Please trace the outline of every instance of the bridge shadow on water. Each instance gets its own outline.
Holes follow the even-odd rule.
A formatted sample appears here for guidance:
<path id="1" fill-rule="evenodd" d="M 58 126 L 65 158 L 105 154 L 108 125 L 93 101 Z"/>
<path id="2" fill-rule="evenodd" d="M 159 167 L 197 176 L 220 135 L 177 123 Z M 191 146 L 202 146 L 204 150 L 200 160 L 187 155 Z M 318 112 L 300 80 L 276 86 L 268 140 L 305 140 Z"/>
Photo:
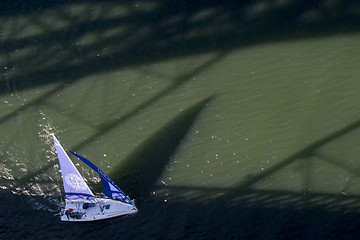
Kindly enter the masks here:
<path id="1" fill-rule="evenodd" d="M 144 141 L 118 165 L 113 167 L 113 169 L 109 175 L 110 178 L 124 186 L 125 192 L 129 192 L 135 198 L 146 197 L 154 188 L 163 171 L 169 163 L 171 157 L 181 143 L 182 140 L 188 132 L 195 121 L 198 115 L 212 100 L 216 96 L 210 96 L 197 103 L 189 108 L 184 110 Z M 96 191 L 101 191 L 101 185 L 100 183 Z"/>
<path id="2" fill-rule="evenodd" d="M 2 230 L 0 237 L 32 238 L 36 239 L 48 233 L 55 238 L 77 239 L 84 237 L 95 239 L 110 237 L 163 239 L 217 239 L 221 238 L 266 239 L 356 239 L 360 237 L 360 195 L 353 195 L 303 191 L 305 192 L 274 190 L 265 190 L 254 188 L 255 184 L 280 171 L 293 162 L 319 154 L 321 148 L 360 128 L 360 120 L 353 123 L 313 143 L 257 175 L 250 176 L 240 181 L 238 185 L 231 188 L 222 188 L 162 185 L 158 183 L 160 176 L 168 164 L 171 157 L 203 109 L 216 97 L 212 95 L 180 113 L 146 140 L 109 174 L 130 196 L 135 197 L 139 211 L 138 215 L 94 223 L 74 224 L 62 223 L 52 214 L 59 210 L 56 203 L 49 204 L 49 198 L 18 195 L 13 195 L 5 191 L 1 191 L 1 204 L 6 207 L 0 214 Z M 46 206 L 52 211 L 33 210 L 36 204 Z M 354 175 L 359 175 L 355 170 L 347 169 Z M 27 230 L 17 232 L 20 226 Z M 95 186 L 96 191 L 101 191 L 99 186 Z"/>
<path id="3" fill-rule="evenodd" d="M 68 84 L 90 75 L 143 64 L 190 55 L 228 51 L 237 48 L 276 41 L 293 40 L 360 31 L 358 5 L 357 0 L 339 1 L 320 0 L 316 1 L 271 1 L 267 0 L 251 1 L 192 1 L 178 1 L 174 2 L 150 0 L 144 1 L 107 1 L 95 0 L 61 1 L 57 0 L 50 3 L 42 1 L 28 1 L 24 4 L 19 4 L 13 1 L 2 1 L 0 15 L 4 20 L 0 46 L 4 61 L 0 67 L 4 72 L 5 77 L 0 80 L 0 95 L 57 82 Z M 36 33 L 29 32 L 32 28 Z"/>
<path id="4" fill-rule="evenodd" d="M 59 1 L 35 3 L 30 1 L 20 7 L 13 1 L 3 1 L 0 16 L 17 25 L 16 17 L 28 19 L 29 24 L 39 25 L 44 31 L 35 36 L 17 37 L 15 29 L 12 36 L 5 36 L 0 41 L 0 47 L 5 60 L 0 69 L 25 68 L 14 73 L 6 72 L 6 77 L 0 80 L 0 94 L 3 95 L 58 82 L 58 86 L 0 118 L 0 125 L 11 120 L 20 112 L 43 103 L 52 96 L 64 90 L 70 84 L 90 75 L 184 56 L 216 52 L 215 57 L 191 72 L 178 76 L 168 88 L 135 107 L 120 118 L 102 122 L 95 133 L 85 141 L 71 148 L 76 151 L 110 131 L 121 123 L 139 114 L 139 109 L 149 108 L 155 102 L 186 83 L 192 76 L 219 61 L 234 49 L 274 41 L 292 40 L 338 34 L 360 30 L 358 12 L 354 11 L 357 1 L 288 1 L 227 1 L 180 1 L 175 4 L 167 1 L 142 1 L 139 6 L 130 1 L 120 4 L 119 10 L 125 9 L 127 14 L 106 18 L 96 18 L 96 11 L 110 11 L 116 2 L 92 1 Z M 300 159 L 310 159 L 314 156 L 320 156 L 319 149 L 358 129 L 360 125 L 360 120 L 316 141 L 262 172 L 241 180 L 233 188 L 211 188 L 184 186 L 158 186 L 159 178 L 176 150 L 201 112 L 217 95 L 212 95 L 180 113 L 147 139 L 110 173 L 110 177 L 120 184 L 129 195 L 136 198 L 140 212 L 134 216 L 96 223 L 88 223 L 76 225 L 63 223 L 52 214 L 58 210 L 57 204 L 49 204 L 47 198 L 32 196 L 14 195 L 4 189 L 0 191 L 0 205 L 4 206 L 0 212 L 0 238 L 33 239 L 51 238 L 56 239 L 103 238 L 168 239 L 313 239 L 360 239 L 359 196 L 338 194 L 255 189 L 255 185 Z M 39 17 L 45 9 L 52 13 L 58 10 L 55 17 L 69 20 L 69 26 L 63 29 L 54 28 Z M 19 182 L 35 182 L 34 177 L 52 167 L 52 163 L 22 177 Z M 67 6 L 76 3 L 85 11 L 70 15 Z M 25 55 L 21 58 L 12 57 L 18 50 L 32 49 L 36 54 Z M 117 36 L 106 37 L 105 32 L 115 30 L 124 27 Z M 98 35 L 93 42 L 81 43 L 90 34 Z M 52 211 L 43 211 L 42 207 L 34 209 L 36 203 L 47 207 Z M 351 174 L 358 176 L 358 172 L 348 169 Z"/>
<path id="5" fill-rule="evenodd" d="M 170 186 L 160 185 L 153 179 L 149 181 L 146 171 L 142 172 L 136 169 L 149 169 L 153 166 L 164 168 L 163 164 L 157 165 L 156 161 L 163 162 L 158 158 L 153 158 L 151 152 L 156 150 L 150 146 L 149 165 L 143 168 L 144 162 L 134 160 L 141 159 L 141 153 L 135 155 L 130 170 L 127 174 L 143 180 L 138 183 L 151 183 L 144 192 L 151 195 L 145 197 L 146 201 L 140 201 L 139 206 L 142 210 L 141 214 L 151 218 L 151 222 L 160 223 L 156 228 L 151 228 L 154 235 L 161 238 L 178 239 L 221 238 L 225 236 L 230 238 L 261 239 L 356 239 L 360 237 L 360 222 L 359 218 L 360 196 L 355 194 L 318 192 L 306 190 L 302 191 L 262 190 L 253 186 L 278 172 L 284 171 L 285 167 L 304 158 L 311 162 L 312 157 L 317 156 L 321 157 L 320 151 L 322 147 L 335 142 L 339 139 L 357 130 L 360 126 L 360 119 L 341 129 L 318 140 L 262 172 L 241 180 L 238 185 L 231 188 L 221 188 L 182 186 Z M 359 172 L 355 169 L 344 168 L 355 177 L 360 177 Z M 150 192 L 158 192 L 162 193 L 152 197 Z M 338 166 L 344 169 L 343 164 L 339 161 Z M 158 174 L 149 177 L 158 179 Z M 169 159 L 171 154 L 164 158 Z M 332 160 L 332 164 L 337 161 Z"/>

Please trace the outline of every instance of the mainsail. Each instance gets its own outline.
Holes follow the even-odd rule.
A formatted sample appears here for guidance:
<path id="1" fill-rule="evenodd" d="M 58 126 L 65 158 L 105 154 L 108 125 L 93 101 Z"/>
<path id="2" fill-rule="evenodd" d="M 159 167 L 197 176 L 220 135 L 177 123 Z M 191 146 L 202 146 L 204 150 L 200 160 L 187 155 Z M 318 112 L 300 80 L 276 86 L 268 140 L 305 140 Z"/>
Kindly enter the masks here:
<path id="1" fill-rule="evenodd" d="M 94 164 L 87 159 L 73 152 L 69 151 L 71 153 L 75 156 L 81 160 L 99 174 L 101 181 L 102 182 L 105 196 L 112 198 L 115 198 L 120 199 L 132 205 L 133 205 L 133 203 L 123 192 L 107 175 Z"/>
<path id="2" fill-rule="evenodd" d="M 58 157 L 64 185 L 66 199 L 73 200 L 84 199 L 82 200 L 96 201 L 94 196 L 90 189 L 74 165 L 67 154 L 54 135 L 53 134 L 54 144 Z"/>

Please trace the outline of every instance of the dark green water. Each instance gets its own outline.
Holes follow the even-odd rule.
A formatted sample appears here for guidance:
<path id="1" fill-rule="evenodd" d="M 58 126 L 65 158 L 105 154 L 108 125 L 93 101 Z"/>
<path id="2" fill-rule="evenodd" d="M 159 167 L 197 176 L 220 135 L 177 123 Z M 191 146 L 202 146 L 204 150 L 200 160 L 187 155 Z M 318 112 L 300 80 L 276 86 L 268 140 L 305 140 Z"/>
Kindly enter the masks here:
<path id="1" fill-rule="evenodd" d="M 359 78 L 360 46 L 360 4 L 356 1 L 265 1 L 147 1 L 94 1 L 2 2 L 0 10 L 0 221 L 0 239 L 266 239 L 358 239 L 360 234 L 360 183 L 360 152 L 358 145 L 360 138 Z M 63 195 L 58 163 L 52 144 L 50 133 L 55 133 L 64 147 L 84 155 L 105 171 L 138 204 L 138 215 L 85 224 L 63 224 L 58 217 Z M 98 176 L 73 159 L 95 192 L 101 192 Z"/>

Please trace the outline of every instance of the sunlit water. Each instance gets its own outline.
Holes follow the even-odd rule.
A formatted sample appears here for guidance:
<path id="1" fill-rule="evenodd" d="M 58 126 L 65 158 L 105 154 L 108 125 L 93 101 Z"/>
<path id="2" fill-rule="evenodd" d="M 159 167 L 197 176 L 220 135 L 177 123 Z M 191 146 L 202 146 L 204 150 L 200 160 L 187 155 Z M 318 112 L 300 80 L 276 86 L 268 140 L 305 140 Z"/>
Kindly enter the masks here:
<path id="1" fill-rule="evenodd" d="M 162 7 L 160 3 L 148 1 L 131 5 L 113 4 L 60 4 L 54 8 L 50 7 L 2 17 L 2 43 L 5 49 L 1 56 L 0 120 L 1 127 L 0 150 L 0 189 L 2 210 L 0 214 L 0 238 L 70 238 L 87 237 L 92 239 L 113 238 L 169 239 L 258 238 L 344 238 L 357 236 L 359 197 L 359 129 L 359 79 L 360 34 L 355 32 L 269 41 L 263 40 L 227 49 L 208 46 L 200 51 L 193 49 L 192 40 L 213 34 L 208 28 L 169 32 L 170 36 L 157 33 L 156 25 L 146 25 L 146 15 Z M 131 198 L 135 198 L 140 212 L 136 215 L 102 222 L 79 225 L 62 224 L 57 215 L 63 200 L 62 180 L 50 133 L 55 133 L 64 147 L 84 155 L 104 170 Z M 195 13 L 187 20 L 197 23 L 219 15 L 219 22 L 227 17 L 216 8 L 209 7 Z M 99 177 L 75 159 L 75 163 L 95 192 L 100 192 Z M 186 17 L 180 13 L 160 22 L 171 29 Z M 261 13 L 260 5 L 247 10 L 255 16 Z M 160 41 L 164 36 L 174 42 L 174 46 Z M 78 21 L 79 29 L 71 28 L 73 21 Z M 155 42 L 146 38 L 161 34 Z M 234 31 L 230 25 L 222 31 Z M 165 46 L 165 53 L 161 53 L 161 43 Z"/>

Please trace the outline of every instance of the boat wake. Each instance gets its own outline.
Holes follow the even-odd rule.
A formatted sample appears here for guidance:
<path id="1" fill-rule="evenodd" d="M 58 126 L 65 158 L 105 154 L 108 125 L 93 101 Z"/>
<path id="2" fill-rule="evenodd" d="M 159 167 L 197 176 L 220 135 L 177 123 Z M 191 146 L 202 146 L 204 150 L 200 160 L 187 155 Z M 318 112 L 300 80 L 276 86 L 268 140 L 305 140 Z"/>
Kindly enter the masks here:
<path id="1" fill-rule="evenodd" d="M 43 210 L 51 212 L 57 212 L 61 205 L 61 199 L 59 167 L 56 160 L 56 152 L 54 146 L 53 148 L 51 133 L 58 132 L 54 127 L 52 127 L 51 121 L 42 110 L 39 110 L 39 116 L 38 125 L 41 129 L 38 133 L 41 142 L 46 144 L 49 148 L 43 148 L 35 154 L 31 155 L 25 147 L 20 146 L 18 142 L 14 140 L 14 144 L 13 142 L 4 153 L 0 151 L 0 155 L 3 159 L 2 163 L 0 163 L 0 190 L 3 195 L 11 194 L 23 200 L 23 202 L 27 208 L 34 210 Z M 45 163 L 46 167 L 43 167 L 44 163 L 43 159 L 47 159 Z M 39 162 L 37 158 L 42 159 Z"/>

